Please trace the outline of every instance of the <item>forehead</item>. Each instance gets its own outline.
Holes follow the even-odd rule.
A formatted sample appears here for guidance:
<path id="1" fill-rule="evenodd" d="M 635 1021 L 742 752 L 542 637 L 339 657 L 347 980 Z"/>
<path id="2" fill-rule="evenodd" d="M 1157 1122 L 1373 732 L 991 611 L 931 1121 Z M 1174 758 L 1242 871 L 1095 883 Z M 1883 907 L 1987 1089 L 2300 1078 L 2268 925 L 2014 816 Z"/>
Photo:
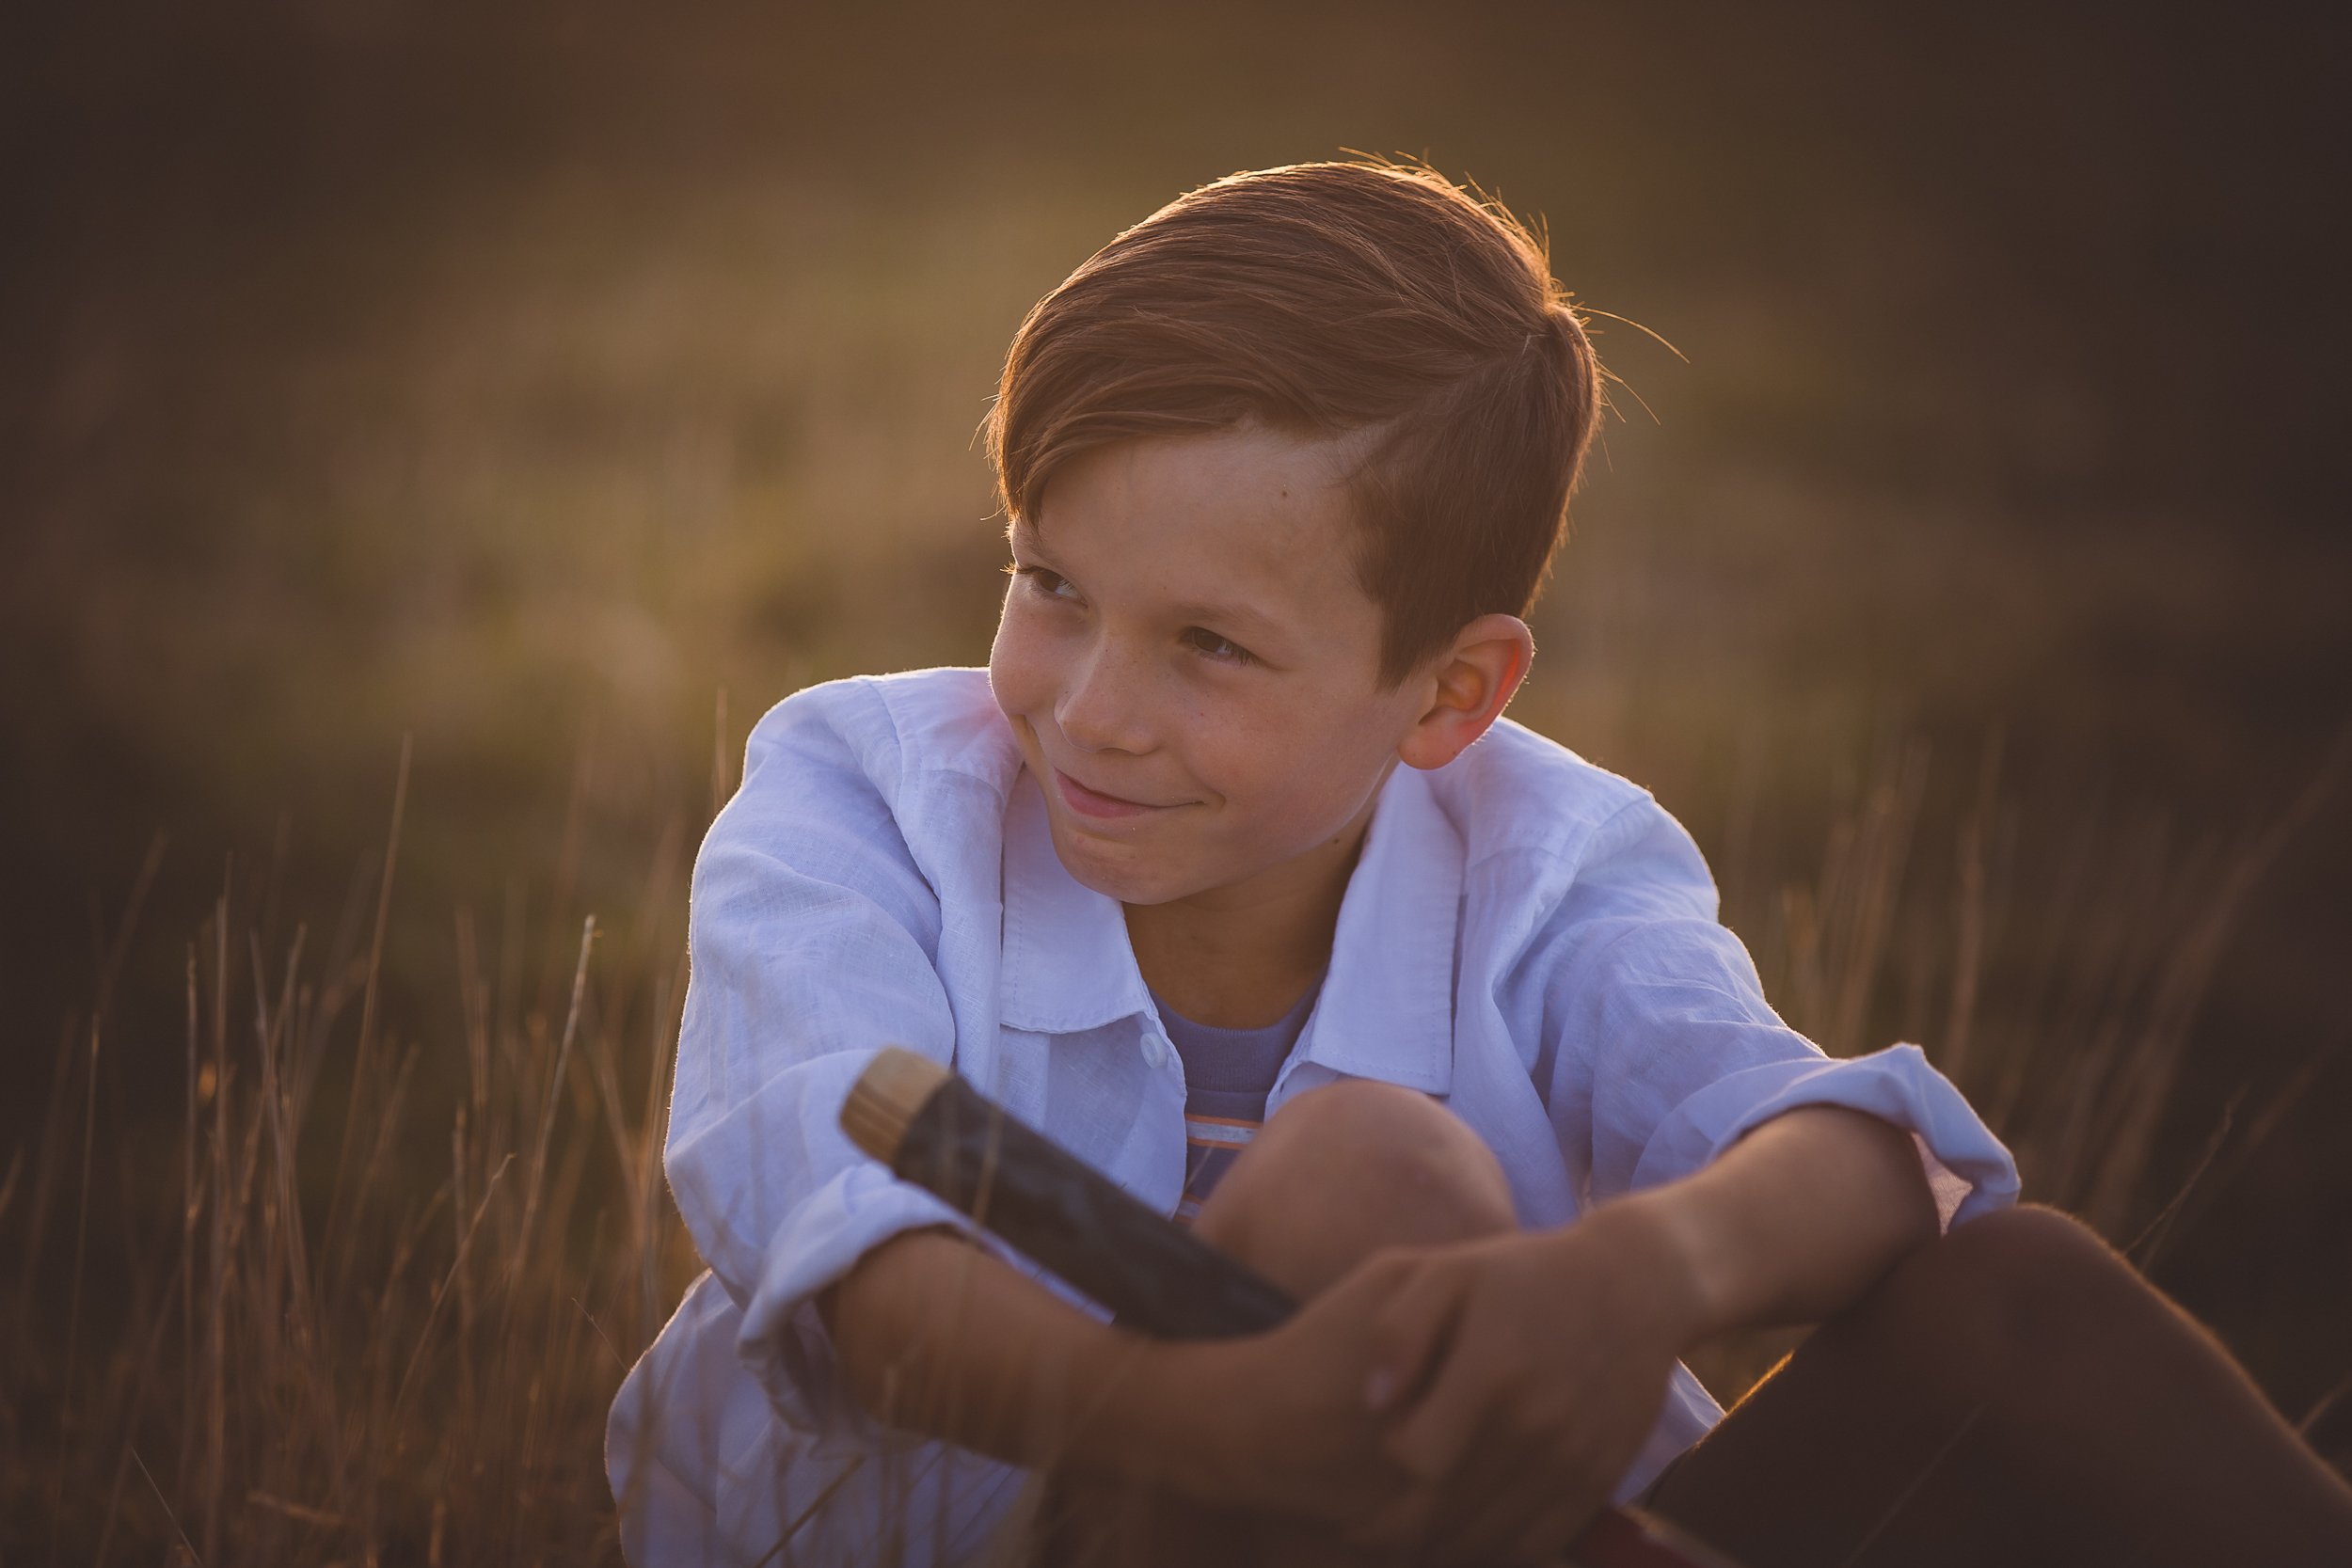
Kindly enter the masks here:
<path id="1" fill-rule="evenodd" d="M 1115 589 L 1289 615 L 1371 610 L 1354 573 L 1355 508 L 1343 478 L 1344 451 L 1337 443 L 1304 439 L 1252 426 L 1213 434 L 1125 441 L 1080 453 L 1055 473 L 1034 523 L 1017 520 L 1013 538 L 1054 558 L 1093 595 Z"/>

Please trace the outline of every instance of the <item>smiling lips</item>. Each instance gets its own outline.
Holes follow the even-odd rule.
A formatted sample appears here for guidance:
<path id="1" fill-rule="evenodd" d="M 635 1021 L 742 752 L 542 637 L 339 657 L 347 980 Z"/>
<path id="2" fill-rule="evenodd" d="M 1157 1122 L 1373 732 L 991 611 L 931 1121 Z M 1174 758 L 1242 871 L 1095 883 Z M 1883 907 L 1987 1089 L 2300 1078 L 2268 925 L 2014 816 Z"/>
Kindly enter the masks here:
<path id="1" fill-rule="evenodd" d="M 1057 768 L 1055 774 L 1057 784 L 1065 802 L 1076 813 L 1094 818 L 1128 818 L 1174 808 L 1136 801 L 1102 793 L 1089 788 Z"/>

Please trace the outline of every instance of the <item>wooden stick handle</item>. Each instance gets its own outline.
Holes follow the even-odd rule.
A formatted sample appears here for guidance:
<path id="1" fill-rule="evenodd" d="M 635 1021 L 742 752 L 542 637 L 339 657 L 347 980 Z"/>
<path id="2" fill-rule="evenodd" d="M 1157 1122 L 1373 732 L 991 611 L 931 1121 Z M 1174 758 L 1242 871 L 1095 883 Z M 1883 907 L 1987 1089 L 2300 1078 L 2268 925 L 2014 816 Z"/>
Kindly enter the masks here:
<path id="1" fill-rule="evenodd" d="M 1120 1323 L 1166 1339 L 1224 1338 L 1273 1328 L 1295 1311 L 1295 1303 L 1269 1282 L 1126 1193 L 1067 1150 L 1011 1117 L 944 1066 L 894 1047 L 883 1052 L 854 1085 L 843 1115 L 844 1132 L 902 1179 L 922 1186 L 1116 1313 Z"/>
<path id="2" fill-rule="evenodd" d="M 1014 1118 L 942 1064 L 897 1047 L 884 1048 L 851 1087 L 840 1121 L 853 1143 L 1116 1313 L 1120 1324 L 1168 1339 L 1226 1338 L 1270 1330 L 1296 1312 L 1297 1304 L 1269 1281 L 1126 1193 L 1086 1163 Z M 1639 1512 L 1606 1508 L 1569 1548 L 1570 1562 L 1583 1568 L 1735 1568 L 1719 1555 Z"/>

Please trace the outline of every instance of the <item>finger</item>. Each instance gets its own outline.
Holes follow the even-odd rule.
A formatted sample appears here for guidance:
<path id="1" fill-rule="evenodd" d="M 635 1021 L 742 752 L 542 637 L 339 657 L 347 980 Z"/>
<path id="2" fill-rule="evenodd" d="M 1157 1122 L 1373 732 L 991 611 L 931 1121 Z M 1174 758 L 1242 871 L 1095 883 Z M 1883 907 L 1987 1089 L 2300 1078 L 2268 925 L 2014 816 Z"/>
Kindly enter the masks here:
<path id="1" fill-rule="evenodd" d="M 1474 1380 L 1471 1372 L 1455 1373 L 1450 1367 L 1441 1369 L 1436 1384 L 1427 1397 L 1380 1440 L 1381 1452 L 1393 1465 L 1425 1485 L 1442 1486 L 1456 1477 L 1469 1454 L 1485 1411 L 1494 1402 L 1494 1391 Z"/>
<path id="2" fill-rule="evenodd" d="M 1375 1317 L 1375 1347 L 1364 1388 L 1364 1408 L 1373 1413 L 1407 1407 L 1441 1364 L 1443 1351 L 1463 1306 L 1463 1279 L 1457 1273 L 1440 1266 L 1417 1267 L 1403 1278 L 1392 1300 Z"/>
<path id="3" fill-rule="evenodd" d="M 1479 1429 L 1516 1390 L 1501 1382 L 1507 1368 L 1493 1356 L 1467 1354 L 1476 1327 L 1466 1320 L 1450 1326 L 1454 1331 L 1438 1349 L 1417 1402 L 1400 1402 L 1394 1425 L 1382 1440 L 1383 1452 L 1409 1473 L 1433 1482 L 1450 1478 L 1468 1452 Z"/>
<path id="4" fill-rule="evenodd" d="M 1412 1275 L 1421 1271 L 1428 1249 L 1399 1246 L 1382 1246 L 1364 1256 L 1329 1288 L 1333 1291 L 1367 1291 L 1382 1298 L 1394 1295 Z"/>

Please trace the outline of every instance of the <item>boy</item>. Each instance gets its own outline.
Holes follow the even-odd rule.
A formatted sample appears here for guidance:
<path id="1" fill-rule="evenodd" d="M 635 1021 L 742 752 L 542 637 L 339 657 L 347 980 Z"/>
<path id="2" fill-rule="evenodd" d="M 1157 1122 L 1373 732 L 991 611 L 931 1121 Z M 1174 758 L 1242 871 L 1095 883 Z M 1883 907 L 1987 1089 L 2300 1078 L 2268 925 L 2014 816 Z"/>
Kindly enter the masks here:
<path id="1" fill-rule="evenodd" d="M 1021 326 L 991 423 L 1014 573 L 988 672 L 938 671 L 811 689 L 769 714 L 699 861 L 667 1173 L 710 1268 L 615 1402 L 610 1461 L 632 1561 L 1549 1562 L 1605 1500 L 1639 1498 L 1754 1562 L 2105 1560 L 2138 1544 L 2190 1560 L 2352 1550 L 2352 1503 L 2218 1353 L 2071 1221 L 2018 1209 L 2009 1155 L 1913 1046 L 1833 1063 L 1772 1014 L 1689 838 L 1645 793 L 1500 718 L 1534 654 L 1525 622 L 1599 410 L 1599 366 L 1527 231 L 1425 170 L 1328 163 L 1237 175 L 1180 198 L 1081 265 Z M 951 1062 L 1015 1114 L 1309 1301 L 1279 1332 L 1215 1345 L 1147 1344 L 850 1148 L 834 1124 L 846 1089 L 875 1048 L 895 1041 Z M 1748 1323 L 1830 1322 L 1728 1419 L 1676 1359 L 1696 1338 Z"/>

